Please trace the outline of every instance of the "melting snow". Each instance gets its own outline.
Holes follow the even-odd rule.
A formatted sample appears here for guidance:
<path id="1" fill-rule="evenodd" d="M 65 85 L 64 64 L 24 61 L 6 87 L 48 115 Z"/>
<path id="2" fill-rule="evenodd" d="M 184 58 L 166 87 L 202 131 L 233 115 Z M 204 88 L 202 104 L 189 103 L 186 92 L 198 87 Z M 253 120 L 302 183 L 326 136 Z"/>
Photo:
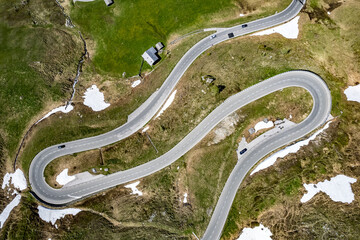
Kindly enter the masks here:
<path id="1" fill-rule="evenodd" d="M 241 13 L 239 16 L 241 17 L 245 16 L 245 15 Z"/>
<path id="2" fill-rule="evenodd" d="M 251 175 L 259 171 L 267 168 L 273 165 L 278 158 L 282 158 L 291 153 L 295 153 L 303 146 L 304 146 L 308 145 L 310 141 L 314 140 L 319 134 L 329 127 L 330 122 L 328 122 L 324 127 L 316 132 L 310 137 L 306 140 L 300 141 L 277 152 L 267 158 L 262 162 L 252 171 L 250 175 Z"/>
<path id="3" fill-rule="evenodd" d="M 354 199 L 354 194 L 352 191 L 351 184 L 356 182 L 357 180 L 353 178 L 343 175 L 338 175 L 328 180 L 323 181 L 316 184 L 303 184 L 307 191 L 301 199 L 300 202 L 304 203 L 310 200 L 314 196 L 321 191 L 327 194 L 333 201 L 345 203 L 351 203 Z"/>
<path id="4" fill-rule="evenodd" d="M 9 188 L 6 193 L 10 194 L 10 193 L 12 189 L 13 191 L 10 195 L 15 195 L 15 197 L 5 208 L 0 215 L 0 228 L 2 228 L 5 222 L 9 216 L 12 210 L 19 204 L 21 199 L 21 195 L 14 189 L 10 188 L 10 184 L 11 185 L 15 188 L 19 190 L 24 190 L 27 188 L 27 184 L 26 179 L 23 173 L 20 169 L 16 169 L 15 173 L 6 173 L 3 179 L 2 188 L 3 190 L 7 187 L 9 187 Z M 6 197 L 9 198 L 9 196 Z"/>
<path id="5" fill-rule="evenodd" d="M 74 26 L 68 18 L 66 18 L 65 26 L 70 28 L 74 28 Z"/>
<path id="6" fill-rule="evenodd" d="M 184 195 L 183 203 L 187 203 L 187 198 L 188 194 L 186 192 Z"/>
<path id="7" fill-rule="evenodd" d="M 175 98 L 175 97 L 177 90 L 174 90 L 172 94 L 170 96 L 165 103 L 162 108 L 156 116 L 155 119 L 159 117 L 171 104 Z"/>
<path id="8" fill-rule="evenodd" d="M 73 107 L 70 103 L 66 109 L 66 106 L 62 106 L 54 109 L 52 110 L 48 113 L 42 118 L 36 122 L 36 124 L 47 118 L 53 114 L 57 112 L 60 112 L 67 113 L 73 110 L 74 107 Z"/>
<path id="9" fill-rule="evenodd" d="M 133 82 L 131 86 L 133 88 L 134 88 L 140 84 L 141 82 L 141 80 L 137 80 Z"/>
<path id="10" fill-rule="evenodd" d="M 274 126 L 274 123 L 271 121 L 269 121 L 266 123 L 263 121 L 259 122 L 255 125 L 254 129 L 255 127 L 255 132 L 260 131 L 258 130 L 270 128 Z"/>
<path id="11" fill-rule="evenodd" d="M 15 173 L 6 173 L 6 174 L 3 179 L 2 189 L 9 186 L 11 184 L 16 188 L 20 190 L 24 190 L 27 188 L 27 184 L 26 179 L 23 173 L 20 169 L 16 169 Z M 11 183 L 10 181 L 11 179 Z"/>
<path id="12" fill-rule="evenodd" d="M 61 185 L 64 185 L 76 179 L 76 177 L 74 176 L 69 176 L 68 174 L 68 170 L 67 168 L 65 169 L 56 177 L 56 181 Z"/>
<path id="13" fill-rule="evenodd" d="M 73 208 L 61 209 L 52 209 L 46 208 L 42 206 L 38 206 L 38 213 L 41 219 L 47 222 L 52 223 L 52 225 L 56 225 L 55 224 L 58 219 L 64 218 L 67 215 L 74 215 L 74 216 L 80 212 L 82 210 L 80 209 Z"/>
<path id="14" fill-rule="evenodd" d="M 17 194 L 15 198 L 8 204 L 0 215 L 0 228 L 2 228 L 5 222 L 9 216 L 12 210 L 20 203 L 21 195 L 19 194 Z"/>
<path id="15" fill-rule="evenodd" d="M 110 104 L 105 102 L 104 98 L 104 94 L 100 92 L 97 86 L 96 85 L 92 85 L 91 87 L 87 89 L 83 97 L 84 99 L 84 105 L 88 106 L 88 107 L 92 108 L 93 111 L 100 111 L 105 109 L 110 106 Z"/>
<path id="16" fill-rule="evenodd" d="M 292 39 L 296 39 L 297 38 L 299 33 L 298 22 L 298 21 L 300 17 L 299 15 L 292 20 L 286 23 L 281 25 L 267 30 L 261 31 L 257 33 L 252 34 L 252 36 L 256 36 L 269 35 L 274 33 L 278 33 L 282 35 L 286 38 Z"/>
<path id="17" fill-rule="evenodd" d="M 353 86 L 349 86 L 344 92 L 347 97 L 347 100 L 350 101 L 355 101 L 360 103 L 360 83 L 359 85 Z"/>
<path id="18" fill-rule="evenodd" d="M 131 194 L 138 194 L 140 196 L 144 195 L 143 194 L 142 192 L 138 190 L 136 186 L 140 183 L 140 181 L 136 181 L 138 182 L 135 182 L 131 184 L 126 185 L 125 188 L 131 188 L 132 192 Z"/>
<path id="19" fill-rule="evenodd" d="M 266 228 L 261 223 L 258 227 L 252 228 L 245 228 L 243 229 L 241 234 L 237 240 L 271 240 L 272 233 L 271 233 L 270 229 Z"/>
<path id="20" fill-rule="evenodd" d="M 146 132 L 149 128 L 149 126 L 147 126 L 143 128 L 142 132 Z"/>

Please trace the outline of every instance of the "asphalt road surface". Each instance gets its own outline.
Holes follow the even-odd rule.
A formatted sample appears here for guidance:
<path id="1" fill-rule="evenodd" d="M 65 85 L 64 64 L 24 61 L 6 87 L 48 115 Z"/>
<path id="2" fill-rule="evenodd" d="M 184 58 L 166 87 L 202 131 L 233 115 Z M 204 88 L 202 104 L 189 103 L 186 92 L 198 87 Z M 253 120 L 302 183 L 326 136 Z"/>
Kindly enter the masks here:
<path id="1" fill-rule="evenodd" d="M 45 168 L 51 161 L 59 157 L 66 155 L 102 147 L 124 139 L 140 129 L 155 115 L 172 91 L 186 70 L 199 55 L 212 46 L 228 39 L 228 33 L 234 33 L 235 37 L 264 29 L 283 23 L 295 17 L 302 8 L 302 4 L 298 1 L 293 1 L 284 11 L 269 17 L 248 23 L 248 27 L 244 28 L 240 26 L 226 29 L 218 33 L 216 37 L 212 39 L 206 37 L 191 48 L 181 59 L 159 90 L 154 93 L 139 109 L 127 123 L 107 133 L 97 136 L 60 144 L 46 148 L 36 155 L 31 164 L 29 174 L 30 185 L 34 194 L 45 203 L 55 205 L 65 205 L 112 187 L 149 175 L 162 169 L 177 160 L 199 142 L 217 124 L 228 115 L 245 105 L 272 92 L 288 87 L 295 86 L 302 87 L 308 90 L 314 98 L 313 110 L 306 120 L 295 127 L 271 138 L 257 147 L 249 150 L 241 161 L 237 164 L 225 186 L 212 217 L 208 228 L 203 239 L 217 239 L 220 235 L 233 199 L 243 178 L 251 167 L 266 154 L 308 133 L 322 124 L 329 114 L 331 106 L 331 99 L 329 91 L 325 84 L 317 75 L 304 71 L 295 71 L 281 74 L 253 86 L 241 92 L 230 97 L 205 118 L 201 123 L 170 151 L 159 157 L 147 163 L 125 171 L 119 172 L 71 186 L 66 186 L 61 189 L 53 189 L 46 182 L 43 176 Z M 58 145 L 65 145 L 65 148 L 59 149 Z"/>
<path id="2" fill-rule="evenodd" d="M 331 108 L 331 96 L 326 84 L 322 81 L 320 77 L 313 73 L 302 71 L 293 71 L 278 75 L 271 79 L 262 82 L 261 84 L 265 83 L 267 90 L 263 90 L 263 86 L 258 88 L 258 84 L 253 86 L 259 93 L 269 91 L 279 90 L 286 87 L 295 86 L 304 88 L 310 93 L 313 99 L 313 107 L 311 112 L 307 118 L 299 124 L 292 127 L 285 131 L 275 135 L 261 142 L 243 154 L 237 163 L 229 177 L 224 187 L 205 233 L 202 239 L 219 239 L 228 214 L 238 189 L 242 181 L 253 166 L 261 159 L 274 150 L 306 135 L 323 124 L 329 116 Z"/>

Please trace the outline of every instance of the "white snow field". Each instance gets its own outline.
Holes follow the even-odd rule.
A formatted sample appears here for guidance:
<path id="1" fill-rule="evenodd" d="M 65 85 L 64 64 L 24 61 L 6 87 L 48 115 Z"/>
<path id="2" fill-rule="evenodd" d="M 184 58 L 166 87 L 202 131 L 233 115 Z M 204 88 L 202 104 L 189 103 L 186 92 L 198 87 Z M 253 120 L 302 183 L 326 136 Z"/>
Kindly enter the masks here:
<path id="1" fill-rule="evenodd" d="M 241 234 L 237 240 L 271 240 L 272 232 L 261 224 L 259 226 L 252 228 L 245 228 L 243 229 Z"/>
<path id="2" fill-rule="evenodd" d="M 359 85 L 353 86 L 349 86 L 344 92 L 344 93 L 346 96 L 348 101 L 355 101 L 360 103 L 360 83 Z"/>
<path id="3" fill-rule="evenodd" d="M 2 189 L 6 188 L 4 187 L 9 187 L 11 183 L 15 188 L 16 188 L 19 190 L 24 190 L 27 188 L 27 184 L 26 179 L 23 172 L 19 169 L 16 169 L 15 173 L 6 173 L 3 179 Z"/>
<path id="4" fill-rule="evenodd" d="M 141 82 L 141 80 L 137 80 L 133 82 L 131 86 L 133 88 L 134 88 L 140 84 Z"/>
<path id="5" fill-rule="evenodd" d="M 261 170 L 265 169 L 271 166 L 275 163 L 278 158 L 283 158 L 287 155 L 291 153 L 296 153 L 303 146 L 305 146 L 309 144 L 309 142 L 313 140 L 326 129 L 328 128 L 331 122 L 327 122 L 325 126 L 321 129 L 316 132 L 306 140 L 300 141 L 281 150 L 275 153 L 267 158 L 263 161 L 252 171 L 250 175 L 252 175 L 257 172 Z"/>
<path id="6" fill-rule="evenodd" d="M 140 196 L 144 195 L 143 194 L 140 190 L 138 190 L 136 186 L 141 182 L 139 181 L 137 181 L 131 184 L 126 185 L 125 188 L 130 188 L 132 191 L 131 195 L 132 194 L 136 194 Z"/>
<path id="7" fill-rule="evenodd" d="M 186 193 L 182 196 L 184 196 L 183 203 L 187 203 L 188 201 L 187 200 L 188 194 Z"/>
<path id="8" fill-rule="evenodd" d="M 149 126 L 147 126 L 143 128 L 142 132 L 146 132 L 149 128 Z"/>
<path id="9" fill-rule="evenodd" d="M 177 90 L 174 90 L 167 100 L 166 101 L 165 103 L 159 112 L 156 116 L 155 119 L 159 117 L 171 104 L 174 101 Z"/>
<path id="10" fill-rule="evenodd" d="M 7 205 L 0 215 L 0 229 L 2 228 L 5 222 L 9 216 L 12 210 L 20 203 L 21 195 L 19 194 L 17 194 L 15 198 Z"/>
<path id="11" fill-rule="evenodd" d="M 7 198 L 9 198 L 10 194 L 11 190 L 13 190 L 13 191 L 10 196 L 15 195 L 15 197 L 4 209 L 1 213 L 0 216 L 0 229 L 1 229 L 8 218 L 12 210 L 20 203 L 21 197 L 21 195 L 15 190 L 24 190 L 27 188 L 27 184 L 26 179 L 23 173 L 20 169 L 15 169 L 17 170 L 13 173 L 6 173 L 3 179 L 2 188 L 3 189 L 8 188 L 6 192 L 8 194 Z M 14 187 L 15 189 L 11 188 Z"/>
<path id="12" fill-rule="evenodd" d="M 104 95 L 103 93 L 99 91 L 98 87 L 96 85 L 92 85 L 91 87 L 87 89 L 83 96 L 84 100 L 83 104 L 89 107 L 94 111 L 100 111 L 105 109 L 110 106 L 110 104 L 105 102 Z"/>
<path id="13" fill-rule="evenodd" d="M 264 121 L 262 121 L 258 122 L 254 127 L 256 133 L 257 132 L 260 130 L 270 128 L 274 126 L 274 123 L 272 121 L 268 121 L 266 124 Z"/>
<path id="14" fill-rule="evenodd" d="M 56 181 L 61 185 L 65 185 L 70 182 L 76 179 L 76 177 L 74 176 L 69 176 L 68 173 L 68 168 L 65 169 L 56 177 Z"/>
<path id="15" fill-rule="evenodd" d="M 55 224 L 57 220 L 63 218 L 67 215 L 71 215 L 75 216 L 77 214 L 82 210 L 80 209 L 73 208 L 61 209 L 50 209 L 39 205 L 38 208 L 38 213 L 41 219 L 55 226 L 57 224 Z"/>
<path id="16" fill-rule="evenodd" d="M 252 36 L 256 36 L 269 35 L 274 33 L 278 33 L 285 37 L 285 38 L 292 39 L 296 39 L 298 36 L 299 32 L 298 23 L 300 16 L 298 16 L 286 23 L 273 28 L 258 32 L 251 35 Z"/>
<path id="17" fill-rule="evenodd" d="M 357 180 L 353 178 L 343 175 L 338 175 L 328 180 L 323 181 L 316 184 L 303 184 L 303 185 L 307 191 L 303 196 L 300 201 L 304 203 L 308 201 L 314 197 L 317 193 L 322 192 L 326 193 L 333 201 L 345 203 L 351 203 L 354 199 L 354 194 L 352 191 L 351 184 L 355 183 Z"/>
<path id="18" fill-rule="evenodd" d="M 73 110 L 74 108 L 70 103 L 67 108 L 65 104 L 65 106 L 61 106 L 52 110 L 48 113 L 42 118 L 36 122 L 36 124 L 47 118 L 53 114 L 57 112 L 60 112 L 67 113 Z"/>

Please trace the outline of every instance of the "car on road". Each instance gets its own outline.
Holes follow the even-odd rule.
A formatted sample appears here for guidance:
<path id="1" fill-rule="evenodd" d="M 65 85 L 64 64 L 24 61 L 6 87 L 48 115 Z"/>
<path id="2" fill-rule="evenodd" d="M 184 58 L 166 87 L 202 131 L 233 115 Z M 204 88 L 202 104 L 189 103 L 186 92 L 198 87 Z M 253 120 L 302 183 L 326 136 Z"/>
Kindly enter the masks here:
<path id="1" fill-rule="evenodd" d="M 229 33 L 228 36 L 229 38 L 233 38 L 234 37 L 234 33 Z"/>
<path id="2" fill-rule="evenodd" d="M 247 150 L 247 148 L 244 148 L 244 149 L 240 151 L 240 155 L 244 154 Z"/>
<path id="3" fill-rule="evenodd" d="M 214 39 L 216 36 L 216 34 L 213 35 L 212 36 L 211 34 L 210 39 Z"/>
<path id="4" fill-rule="evenodd" d="M 243 24 L 242 27 L 243 28 L 247 27 L 249 25 L 247 24 Z"/>
<path id="5" fill-rule="evenodd" d="M 58 146 L 58 150 L 59 149 L 65 148 L 65 145 L 62 145 Z"/>

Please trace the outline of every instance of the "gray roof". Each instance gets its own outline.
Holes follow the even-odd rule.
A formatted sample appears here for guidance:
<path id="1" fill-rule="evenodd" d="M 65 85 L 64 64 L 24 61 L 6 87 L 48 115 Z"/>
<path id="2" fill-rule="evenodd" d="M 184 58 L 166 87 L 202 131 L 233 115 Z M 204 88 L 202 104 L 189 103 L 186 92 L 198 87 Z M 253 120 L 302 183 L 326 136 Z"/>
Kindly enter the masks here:
<path id="1" fill-rule="evenodd" d="M 104 1 L 108 7 L 109 6 L 111 5 L 115 2 L 113 0 L 104 0 Z"/>
<path id="2" fill-rule="evenodd" d="M 156 58 L 156 55 L 154 55 L 158 52 L 157 51 L 154 47 L 149 48 L 146 52 L 150 55 L 151 54 L 155 56 Z"/>
<path id="3" fill-rule="evenodd" d="M 159 50 L 165 47 L 164 46 L 162 43 L 162 42 L 159 42 L 155 45 L 157 50 Z"/>
<path id="4" fill-rule="evenodd" d="M 149 48 L 145 53 L 144 51 L 144 54 L 142 56 L 146 62 L 147 61 L 150 65 L 153 65 L 158 59 L 159 61 L 159 57 L 156 55 L 157 51 L 154 47 Z"/>

